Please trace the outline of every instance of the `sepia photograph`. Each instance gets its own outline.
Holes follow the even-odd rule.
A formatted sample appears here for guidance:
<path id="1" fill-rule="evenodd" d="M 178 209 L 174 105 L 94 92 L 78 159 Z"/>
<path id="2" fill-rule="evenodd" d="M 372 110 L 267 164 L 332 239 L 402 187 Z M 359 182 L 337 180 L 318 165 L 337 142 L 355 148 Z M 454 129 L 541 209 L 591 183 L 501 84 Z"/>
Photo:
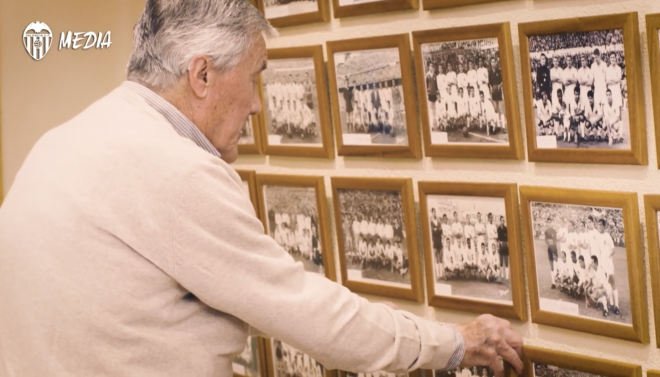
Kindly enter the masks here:
<path id="1" fill-rule="evenodd" d="M 494 377 L 494 371 L 488 367 L 484 366 L 475 366 L 471 368 L 464 367 L 445 371 L 441 370 L 436 370 L 428 371 L 431 373 L 426 373 L 424 377 Z"/>
<path id="2" fill-rule="evenodd" d="M 235 376 L 242 377 L 267 377 L 262 374 L 264 366 L 262 366 L 261 352 L 260 348 L 261 344 L 261 339 L 254 336 L 248 338 L 246 347 L 241 354 L 235 357 L 232 363 L 233 372 Z"/>
<path id="3" fill-rule="evenodd" d="M 260 0 L 263 1 L 265 17 L 270 20 L 271 19 L 279 18 L 307 13 L 317 12 L 319 9 L 319 5 L 317 0 Z"/>
<path id="4" fill-rule="evenodd" d="M 589 373 L 581 371 L 573 370 L 568 369 L 546 364 L 538 363 L 533 363 L 533 367 L 534 377 L 602 377 L 602 375 Z"/>
<path id="5" fill-rule="evenodd" d="M 380 371 L 381 372 L 369 373 L 357 373 L 347 372 L 345 373 L 345 377 L 409 377 L 409 373 L 391 373 Z"/>
<path id="6" fill-rule="evenodd" d="M 421 44 L 421 52 L 425 70 L 426 105 L 428 112 L 428 123 L 431 130 L 431 144 L 477 144 L 486 143 L 509 144 L 502 74 L 499 52 L 498 38 L 477 39 Z"/>
<path id="7" fill-rule="evenodd" d="M 530 202 L 534 241 L 534 248 L 540 305 L 541 310 L 627 324 L 632 323 L 630 294 L 623 213 L 623 209 L 540 202 Z"/>
<path id="8" fill-rule="evenodd" d="M 596 358 L 579 354 L 575 354 L 554 350 L 540 348 L 526 345 L 522 347 L 523 359 L 525 371 L 524 375 L 528 377 L 642 377 L 642 368 L 638 365 L 605 359 Z M 515 375 L 515 371 L 511 370 L 510 376 Z"/>
<path id="9" fill-rule="evenodd" d="M 433 249 L 433 264 L 435 295 L 465 297 L 487 301 L 503 302 L 511 304 L 512 300 L 505 202 L 503 198 L 435 195 L 427 195 L 426 200 L 428 211 L 427 219 L 430 229 L 430 243 Z"/>
<path id="10" fill-rule="evenodd" d="M 276 339 L 270 339 L 271 358 L 273 363 L 272 368 L 272 377 L 325 377 L 325 369 L 323 366 L 308 355 L 297 349 Z"/>

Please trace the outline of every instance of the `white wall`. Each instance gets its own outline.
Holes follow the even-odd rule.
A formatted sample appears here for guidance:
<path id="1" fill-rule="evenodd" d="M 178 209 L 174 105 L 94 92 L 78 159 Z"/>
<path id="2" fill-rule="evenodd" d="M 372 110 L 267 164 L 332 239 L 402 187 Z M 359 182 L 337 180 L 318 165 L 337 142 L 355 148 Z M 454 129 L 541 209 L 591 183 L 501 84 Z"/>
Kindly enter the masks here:
<path id="1" fill-rule="evenodd" d="M 641 195 L 660 191 L 660 173 L 657 169 L 652 113 L 644 14 L 660 12 L 660 0 L 528 0 L 437 11 L 409 11 L 339 20 L 324 24 L 283 29 L 280 38 L 267 42 L 270 48 L 319 44 L 332 40 L 410 32 L 418 30 L 511 21 L 518 80 L 520 84 L 517 22 L 639 11 L 646 99 L 649 166 L 607 166 L 471 160 L 435 159 L 426 158 L 420 161 L 367 158 L 337 158 L 333 161 L 313 159 L 255 156 L 242 156 L 236 164 L 236 168 L 253 169 L 261 173 L 272 173 L 338 176 L 410 177 L 416 180 L 495 182 L 510 182 L 529 185 L 639 192 L 642 211 Z M 2 131 L 2 166 L 6 193 L 30 148 L 43 133 L 70 118 L 121 82 L 131 43 L 131 31 L 143 4 L 144 0 L 3 0 L 0 4 L 0 103 Z M 527 344 L 639 364 L 645 369 L 660 369 L 660 352 L 652 345 L 647 346 L 528 323 L 514 323 L 515 327 L 523 333 Z M 113 45 L 109 51 L 51 51 L 44 61 L 34 62 L 25 53 L 19 37 L 27 24 L 37 20 L 47 22 L 52 29 L 79 31 L 112 31 Z M 442 310 L 396 301 L 399 305 L 419 315 L 455 323 L 464 322 L 475 315 Z M 330 178 L 326 178 L 328 201 L 330 205 Z M 654 326 L 651 322 L 651 344 L 655 344 Z M 653 313 L 649 290 L 649 312 Z M 519 83 L 519 99 L 522 105 L 521 87 Z"/>

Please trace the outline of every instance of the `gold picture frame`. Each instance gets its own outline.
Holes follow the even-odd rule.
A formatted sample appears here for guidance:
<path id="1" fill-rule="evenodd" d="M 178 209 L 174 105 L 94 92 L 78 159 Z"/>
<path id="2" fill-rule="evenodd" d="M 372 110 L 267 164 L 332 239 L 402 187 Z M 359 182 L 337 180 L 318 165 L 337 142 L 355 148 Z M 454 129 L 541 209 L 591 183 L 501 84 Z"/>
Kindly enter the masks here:
<path id="1" fill-rule="evenodd" d="M 344 156 L 363 156 L 413 158 L 419 159 L 422 157 L 419 133 L 409 38 L 408 33 L 387 36 L 327 42 L 328 69 L 334 129 L 338 154 Z M 381 58 L 388 58 L 390 62 L 385 61 L 378 68 L 383 76 L 376 76 L 371 70 L 369 74 L 360 71 L 342 74 L 346 80 L 351 75 L 355 84 L 339 88 L 336 62 L 343 65 L 346 58 L 359 60 L 362 53 L 367 58 L 379 58 L 371 55 L 382 54 Z M 362 108 L 349 117 L 359 119 L 354 123 L 359 123 L 363 130 L 353 133 L 348 133 L 348 112 L 341 110 L 339 92 L 341 88 L 343 95 L 350 92 L 350 98 L 359 98 L 355 94 L 363 92 L 362 88 L 366 88 L 360 98 L 366 99 L 363 103 L 364 113 L 364 121 L 369 123 L 369 129 L 377 124 L 382 130 L 367 130 L 366 122 L 363 126 Z M 377 98 L 378 110 L 382 109 L 380 95 L 381 91 L 387 95 L 383 100 L 383 105 L 390 98 L 387 111 L 383 110 L 388 119 L 389 128 L 376 120 L 374 98 Z M 374 137 L 382 141 L 373 144 Z M 397 63 L 401 74 L 398 79 Z M 366 108 L 368 102 L 374 109 Z M 403 139 L 407 137 L 407 144 L 403 144 Z M 352 110 L 354 101 L 350 100 Z M 335 54 L 344 53 L 336 58 Z M 351 142 L 345 135 L 350 135 Z M 386 87 L 380 90 L 381 84 Z M 395 50 L 399 51 L 394 57 Z M 360 86 L 359 92 L 355 87 Z M 344 104 L 347 100 L 342 98 Z M 356 84 L 359 78 L 360 84 Z"/>
<path id="2" fill-rule="evenodd" d="M 416 31 L 412 33 L 414 50 L 417 85 L 424 140 L 424 152 L 427 157 L 485 158 L 492 159 L 512 159 L 521 160 L 525 158 L 522 143 L 522 133 L 520 129 L 520 120 L 514 58 L 511 39 L 510 24 L 506 23 L 480 25 L 447 29 Z M 497 39 L 497 53 L 499 57 L 506 118 L 506 134 L 509 142 L 499 144 L 474 142 L 469 144 L 461 142 L 433 143 L 429 113 L 430 113 L 426 84 L 426 66 L 422 45 L 449 42 L 480 40 Z M 496 140 L 489 137 L 473 133 L 477 139 Z M 439 93 L 438 102 L 444 93 Z M 474 98 L 480 97 L 478 90 Z M 482 86 L 476 89 L 484 90 Z"/>
<path id="3" fill-rule="evenodd" d="M 523 346 L 522 348 L 525 377 L 550 377 L 541 371 L 547 369 L 547 366 L 551 366 L 566 369 L 568 373 L 562 374 L 570 377 L 577 376 L 569 371 L 584 372 L 594 375 L 605 377 L 642 377 L 642 366 L 604 359 L 600 359 L 588 356 L 573 354 L 561 351 L 545 349 L 531 346 Z M 517 375 L 514 369 L 510 368 L 507 375 L 510 377 L 516 377 Z M 535 372 L 537 366 L 539 370 L 539 374 Z"/>
<path id="4" fill-rule="evenodd" d="M 253 350 L 251 355 L 257 362 L 258 375 L 255 375 L 252 370 L 251 373 L 245 373 L 245 365 L 239 363 L 233 362 L 232 365 L 234 369 L 233 374 L 234 377 L 269 377 L 268 374 L 267 360 L 265 346 L 265 339 L 259 336 L 251 336 L 247 338 Z M 240 355 L 234 358 L 235 361 L 240 358 Z M 243 369 L 243 373 L 237 370 Z"/>
<path id="5" fill-rule="evenodd" d="M 327 88 L 322 45 L 289 48 L 267 50 L 269 68 L 261 74 L 260 90 L 264 106 L 262 113 L 262 131 L 265 151 L 267 155 L 310 157 L 333 159 L 335 157 L 328 103 Z M 275 66 L 279 60 L 284 65 L 294 59 L 307 60 L 313 60 L 314 81 L 296 82 L 297 87 L 305 89 L 299 93 L 305 97 L 299 101 L 301 110 L 304 105 L 311 116 L 315 119 L 314 130 L 311 135 L 307 134 L 309 126 L 302 127 L 302 122 L 295 140 L 300 139 L 298 143 L 288 144 L 282 142 L 294 137 L 294 131 L 290 131 L 286 135 L 280 134 L 292 125 L 278 126 L 277 130 L 273 130 L 276 120 L 273 115 L 274 102 L 279 96 L 282 109 L 285 96 L 281 96 L 273 89 L 275 96 L 268 95 L 268 85 L 279 85 L 283 83 L 274 80 L 278 70 Z M 311 137 L 320 141 L 306 145 L 305 137 Z M 266 75 L 273 75 L 272 84 L 265 79 Z M 307 70 L 304 75 L 309 79 L 309 71 Z M 292 105 L 297 106 L 298 101 L 294 100 Z M 306 67 L 293 67 L 299 70 Z M 271 135 L 271 130 L 275 131 Z"/>
<path id="6" fill-rule="evenodd" d="M 236 170 L 241 179 L 247 186 L 247 191 L 248 189 L 250 199 L 254 207 L 256 214 L 259 214 L 259 206 L 260 208 L 259 198 L 257 194 L 256 177 L 256 172 L 251 170 Z"/>
<path id="7" fill-rule="evenodd" d="M 506 1 L 512 1 L 510 0 L 423 0 L 423 10 L 443 9 L 450 8 L 467 6 L 474 5 L 478 5 L 496 3 Z"/>
<path id="8" fill-rule="evenodd" d="M 537 162 L 553 162 L 648 165 L 645 125 L 644 95 L 639 34 L 638 13 L 630 13 L 523 23 L 519 24 L 519 31 L 524 101 L 527 136 L 528 161 Z M 616 142 L 609 146 L 610 134 L 607 130 L 604 137 L 601 133 L 602 126 L 594 123 L 592 134 L 582 142 L 582 146 L 595 141 L 603 144 L 594 144 L 597 148 L 581 148 L 579 142 L 574 149 L 570 140 L 560 148 L 552 129 L 548 130 L 551 135 L 545 135 L 545 128 L 555 121 L 549 120 L 545 122 L 542 134 L 537 136 L 537 130 L 535 104 L 540 104 L 535 99 L 537 95 L 532 86 L 532 69 L 530 59 L 530 37 L 536 37 L 583 32 L 596 32 L 616 29 L 621 31 L 623 44 L 622 59 L 625 54 L 625 81 L 632 84 L 627 86 L 628 115 L 629 135 L 621 137 L 622 144 L 618 146 Z M 594 102 L 606 101 L 607 84 L 603 84 L 602 90 L 593 90 Z M 618 113 L 620 119 L 616 128 L 622 135 L 626 132 L 622 114 Z M 539 86 L 538 94 L 548 93 L 550 76 L 542 80 L 549 83 L 543 91 Z M 583 101 L 587 100 L 584 91 L 591 91 L 589 86 L 585 86 L 584 90 L 579 90 Z M 579 125 L 581 135 L 587 135 L 582 129 L 588 128 Z M 623 89 L 616 98 L 623 98 Z M 624 84 L 619 83 L 619 88 L 625 88 Z M 628 142 L 631 149 L 624 149 Z M 551 89 L 553 97 L 556 91 Z M 543 147 L 537 145 L 542 141 Z M 585 62 L 589 65 L 589 57 Z M 592 123 L 581 121 L 582 124 Z"/>
<path id="9" fill-rule="evenodd" d="M 422 371 L 420 370 L 417 370 L 406 373 L 386 373 L 388 376 L 393 375 L 393 377 L 422 377 Z M 343 371 L 339 371 L 337 377 L 360 377 L 361 374 L 362 376 L 363 377 L 367 377 L 368 374 L 362 374 L 354 373 Z M 376 376 L 380 375 L 379 371 L 374 373 L 370 375 L 375 376 Z"/>
<path id="10" fill-rule="evenodd" d="M 644 198 L 646 227 L 647 233 L 648 251 L 648 255 L 650 266 L 653 306 L 653 319 L 655 322 L 656 342 L 656 346 L 660 347 L 660 316 L 660 245 L 658 219 L 658 213 L 660 210 L 660 195 L 645 195 Z"/>
<path id="11" fill-rule="evenodd" d="M 381 0 L 370 2 L 364 2 L 357 4 L 341 4 L 341 0 L 332 0 L 334 18 L 342 18 L 367 15 L 405 10 L 415 10 L 419 8 L 419 0 Z"/>
<path id="12" fill-rule="evenodd" d="M 636 193 L 521 186 L 520 191 L 524 244 L 528 245 L 526 258 L 532 322 L 552 326 L 646 344 L 650 341 L 649 336 L 645 281 L 644 266 L 640 235 L 639 214 Z M 562 266 L 557 255 L 571 252 L 570 234 L 560 237 L 567 241 L 558 240 L 565 226 L 571 232 L 572 222 L 579 228 L 578 233 L 584 242 L 578 243 L 577 255 L 584 259 L 589 278 L 599 289 L 597 302 L 586 301 L 587 295 L 575 296 L 561 284 L 555 287 L 557 276 L 568 264 L 568 258 Z M 611 313 L 611 302 L 619 301 L 624 313 L 618 314 L 619 308 Z M 591 261 L 600 271 L 586 266 L 586 261 L 595 257 L 601 261 Z M 538 271 L 538 266 L 547 267 L 550 277 Z M 593 229 L 592 223 L 602 223 L 603 231 Z M 609 260 L 602 257 L 603 250 L 611 252 Z M 625 274 L 628 279 L 607 280 Z M 604 235 L 589 238 L 593 231 Z M 623 294 L 619 295 L 619 286 L 625 287 Z M 622 268 L 622 254 L 627 268 Z M 597 277 L 598 281 L 591 280 L 592 275 Z M 554 263 L 548 260 L 553 255 Z M 625 252 L 621 253 L 621 247 L 625 247 Z M 593 301 L 595 295 L 588 295 Z"/>
<path id="13" fill-rule="evenodd" d="M 279 28 L 326 22 L 330 20 L 329 13 L 329 5 L 327 0 L 314 0 L 317 4 L 317 10 L 298 12 L 291 14 L 281 9 L 277 12 L 277 16 L 273 17 L 269 17 L 264 0 L 250 0 L 256 2 L 257 7 L 264 15 L 273 27 Z"/>
<path id="14" fill-rule="evenodd" d="M 647 33 L 649 57 L 649 63 L 651 74 L 651 86 L 653 101 L 653 107 L 655 130 L 655 134 L 656 146 L 660 146 L 660 60 L 660 40 L 659 36 L 660 30 L 660 14 L 648 14 L 646 18 Z M 656 147 L 657 157 L 658 155 L 658 168 L 660 168 L 660 149 Z"/>
<path id="15" fill-rule="evenodd" d="M 520 235 L 517 184 L 470 183 L 458 182 L 418 182 L 424 251 L 426 286 L 429 305 L 436 307 L 482 314 L 487 313 L 498 316 L 512 318 L 522 321 L 527 321 L 527 309 L 522 246 L 520 242 Z M 459 252 L 447 250 L 452 243 L 446 244 L 436 251 L 431 214 L 433 209 L 437 215 L 436 232 L 440 231 L 442 242 L 446 237 L 442 228 L 452 229 L 450 224 L 440 225 L 443 216 L 435 210 L 443 207 L 449 211 L 455 211 L 476 216 L 477 222 L 472 226 L 472 216 L 468 219 L 471 229 L 467 230 L 467 223 L 461 224 L 460 228 L 465 238 L 465 243 Z M 491 255 L 489 246 L 488 253 L 482 255 L 477 248 L 479 257 L 471 260 L 465 251 L 468 246 L 471 253 L 480 238 L 488 246 L 491 242 L 487 239 L 488 225 L 494 228 L 499 221 L 492 217 L 504 217 L 504 231 L 507 242 L 503 244 L 492 242 L 500 248 L 496 251 L 501 254 L 502 246 L 506 246 L 508 255 L 506 264 L 510 269 L 510 278 L 490 276 L 488 269 L 497 268 L 501 271 L 505 263 L 500 255 L 499 265 L 496 257 Z M 441 281 L 437 269 L 438 265 L 444 269 L 450 267 L 445 264 L 436 264 L 444 252 L 444 258 L 463 256 L 465 260 L 461 266 L 456 268 L 462 278 L 455 281 L 458 285 L 454 288 L 451 282 Z M 469 279 L 480 287 L 474 291 L 473 287 L 466 286 Z M 437 285 L 449 289 L 445 294 L 438 292 Z M 486 276 L 487 281 L 482 281 L 481 272 Z M 478 236 L 480 223 L 483 236 Z M 510 297 L 510 300 L 502 300 L 501 297 Z M 455 292 L 453 288 L 465 294 Z M 441 278 L 449 279 L 446 275 Z"/>
<path id="16" fill-rule="evenodd" d="M 412 301 L 421 303 L 424 299 L 418 241 L 412 180 L 404 178 L 364 178 L 332 177 L 331 181 L 342 284 L 354 292 Z M 347 212 L 352 203 L 358 203 L 363 212 Z M 353 231 L 354 223 L 364 221 L 363 230 Z M 351 236 L 344 234 L 345 225 L 350 228 Z M 379 229 L 376 221 L 384 227 Z M 388 200 L 390 205 L 389 212 L 387 206 Z M 368 199 L 374 199 L 369 205 Z M 407 262 L 404 254 L 407 250 Z M 349 244 L 352 250 L 346 249 Z M 395 191 L 398 195 L 391 196 Z"/>
<path id="17" fill-rule="evenodd" d="M 321 176 L 302 176 L 258 174 L 256 180 L 256 184 L 260 207 L 260 218 L 267 234 L 275 234 L 268 228 L 275 227 L 276 222 L 274 212 L 272 217 L 268 207 L 268 198 L 265 192 L 265 187 L 270 186 L 281 188 L 306 188 L 314 190 L 316 209 L 316 225 L 314 222 L 314 216 L 309 216 L 310 222 L 309 227 L 312 232 L 315 225 L 317 228 L 317 240 L 318 244 L 321 248 L 321 254 L 324 276 L 333 281 L 336 281 L 336 270 L 334 261 L 333 246 L 329 225 L 329 219 L 325 189 L 324 178 Z M 317 264 L 313 261 L 313 255 L 309 259 L 305 260 L 303 255 L 292 256 L 301 262 L 307 267 L 312 268 L 311 263 Z M 314 250 L 310 250 L 313 254 Z"/>
<path id="18" fill-rule="evenodd" d="M 648 377 L 660 377 L 660 371 L 658 370 L 647 370 L 646 374 L 647 376 Z"/>
<path id="19" fill-rule="evenodd" d="M 282 344 L 282 346 L 289 348 L 289 354 L 294 351 L 301 352 L 305 356 L 309 357 L 309 356 L 289 345 L 273 338 L 266 338 L 264 342 L 266 351 L 267 366 L 268 372 L 268 377 L 285 377 L 287 374 L 279 375 L 276 373 L 278 369 L 277 368 L 275 360 L 275 355 L 273 343 L 278 342 Z M 327 368 L 323 367 L 322 377 L 337 377 L 337 370 L 328 370 Z M 310 357 L 311 361 L 316 361 L 315 360 Z"/>

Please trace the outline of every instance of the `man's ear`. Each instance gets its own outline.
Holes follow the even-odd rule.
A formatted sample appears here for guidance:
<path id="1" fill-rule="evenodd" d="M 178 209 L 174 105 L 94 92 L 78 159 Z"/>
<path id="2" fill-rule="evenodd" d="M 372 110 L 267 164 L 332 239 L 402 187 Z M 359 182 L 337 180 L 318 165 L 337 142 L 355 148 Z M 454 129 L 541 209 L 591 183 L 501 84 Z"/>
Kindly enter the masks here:
<path id="1" fill-rule="evenodd" d="M 196 97 L 201 98 L 205 98 L 208 94 L 209 82 L 209 77 L 208 77 L 211 64 L 208 56 L 196 56 L 190 61 L 188 72 L 188 79 L 192 90 Z"/>

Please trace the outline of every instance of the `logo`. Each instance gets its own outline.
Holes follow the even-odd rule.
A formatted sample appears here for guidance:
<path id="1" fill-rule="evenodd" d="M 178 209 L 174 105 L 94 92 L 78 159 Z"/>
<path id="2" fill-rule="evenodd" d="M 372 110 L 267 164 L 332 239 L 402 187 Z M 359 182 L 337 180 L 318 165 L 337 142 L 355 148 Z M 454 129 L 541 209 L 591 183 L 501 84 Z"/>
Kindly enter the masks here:
<path id="1" fill-rule="evenodd" d="M 24 45 L 29 55 L 35 60 L 39 61 L 47 54 L 52 44 L 53 36 L 49 27 L 45 23 L 37 21 L 29 24 L 23 32 L 23 37 Z"/>

